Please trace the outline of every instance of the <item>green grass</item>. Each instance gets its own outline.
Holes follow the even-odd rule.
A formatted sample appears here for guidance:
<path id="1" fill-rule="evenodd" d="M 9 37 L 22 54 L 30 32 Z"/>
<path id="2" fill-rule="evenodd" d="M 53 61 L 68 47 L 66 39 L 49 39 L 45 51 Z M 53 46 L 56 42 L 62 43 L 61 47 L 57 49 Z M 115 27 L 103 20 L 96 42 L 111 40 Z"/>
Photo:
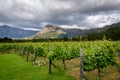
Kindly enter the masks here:
<path id="1" fill-rule="evenodd" d="M 38 67 L 32 66 L 33 65 L 29 62 L 26 62 L 25 59 L 20 56 L 19 56 L 15 54 L 0 54 L 0 80 L 74 80 L 74 78 L 65 74 L 64 72 L 60 71 L 54 69 L 52 74 L 48 74 L 48 67 L 46 66 L 42 66 Z"/>

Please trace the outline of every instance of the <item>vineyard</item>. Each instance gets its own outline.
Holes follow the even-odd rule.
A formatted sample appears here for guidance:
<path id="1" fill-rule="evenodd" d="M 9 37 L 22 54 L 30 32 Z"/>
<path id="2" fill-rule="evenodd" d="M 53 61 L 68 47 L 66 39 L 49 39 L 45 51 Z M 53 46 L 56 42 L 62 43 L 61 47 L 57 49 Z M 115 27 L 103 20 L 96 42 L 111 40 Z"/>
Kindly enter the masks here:
<path id="1" fill-rule="evenodd" d="M 79 75 L 78 74 L 79 78 L 81 73 L 84 79 L 85 80 L 105 80 L 104 77 L 107 76 L 108 73 L 107 69 L 113 67 L 115 67 L 117 75 L 111 79 L 108 80 L 120 80 L 120 42 L 118 41 L 115 42 L 111 41 L 93 41 L 89 42 L 85 41 L 87 42 L 50 42 L 32 43 L 1 43 L 0 46 L 0 55 L 4 54 L 14 53 L 20 56 L 26 60 L 26 62 L 30 62 L 33 66 L 40 67 L 47 66 L 47 72 L 50 74 L 54 73 L 54 68 L 60 71 L 64 71 L 69 74 L 69 73 L 73 73 L 75 72 L 71 72 L 74 68 L 77 69 L 78 69 Z M 96 72 L 95 76 L 91 77 L 93 78 L 88 77 L 89 74 L 91 74 L 91 72 Z M 80 74 L 80 66 L 81 67 L 84 68 L 83 69 Z M 81 57 L 83 59 L 83 62 L 81 64 L 80 61 Z M 83 55 L 81 56 L 80 55 L 81 51 L 79 50 L 82 50 Z M 77 78 L 76 78 L 76 79 L 80 80 Z M 74 76 L 73 74 L 72 76 Z"/>

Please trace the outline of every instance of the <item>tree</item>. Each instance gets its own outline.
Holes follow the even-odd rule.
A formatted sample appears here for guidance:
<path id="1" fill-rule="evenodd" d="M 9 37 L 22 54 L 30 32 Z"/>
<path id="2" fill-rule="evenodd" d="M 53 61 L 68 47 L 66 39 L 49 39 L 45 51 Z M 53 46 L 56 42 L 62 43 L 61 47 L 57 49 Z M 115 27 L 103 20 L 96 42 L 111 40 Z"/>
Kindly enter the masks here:
<path id="1" fill-rule="evenodd" d="M 120 40 L 120 26 L 111 26 L 110 28 L 106 30 L 105 34 L 107 38 L 107 39 L 116 40 Z"/>

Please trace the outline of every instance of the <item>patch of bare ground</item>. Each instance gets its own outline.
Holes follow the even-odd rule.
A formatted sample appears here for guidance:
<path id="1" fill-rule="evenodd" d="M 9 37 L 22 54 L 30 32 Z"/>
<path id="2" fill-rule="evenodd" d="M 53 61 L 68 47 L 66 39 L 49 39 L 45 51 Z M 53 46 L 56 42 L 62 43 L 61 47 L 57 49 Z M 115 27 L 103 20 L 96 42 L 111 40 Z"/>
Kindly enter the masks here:
<path id="1" fill-rule="evenodd" d="M 74 77 L 75 77 L 76 80 L 80 80 L 80 70 L 79 63 L 80 65 L 79 60 L 79 58 L 75 58 L 77 59 L 67 60 L 66 61 L 66 66 L 67 68 L 66 73 Z M 120 80 L 120 75 L 116 66 L 109 66 L 101 70 L 101 80 Z M 98 77 L 97 72 L 98 74 L 97 70 L 98 69 L 88 72 L 84 72 L 84 80 L 99 80 Z"/>

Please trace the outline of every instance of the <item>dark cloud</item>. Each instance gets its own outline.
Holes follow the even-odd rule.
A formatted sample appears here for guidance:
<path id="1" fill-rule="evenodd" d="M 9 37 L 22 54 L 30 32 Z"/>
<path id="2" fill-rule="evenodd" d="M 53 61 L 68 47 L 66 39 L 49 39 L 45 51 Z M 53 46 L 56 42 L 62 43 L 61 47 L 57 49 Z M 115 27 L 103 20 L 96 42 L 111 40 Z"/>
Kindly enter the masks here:
<path id="1" fill-rule="evenodd" d="M 115 22 L 119 22 L 120 21 L 119 16 L 120 18 L 120 0 L 1 0 L 0 3 L 0 24 L 7 24 L 20 27 L 29 28 L 37 28 L 41 27 L 46 24 L 53 24 L 61 26 L 66 26 L 70 27 L 71 26 L 76 27 L 74 26 L 83 27 L 91 28 L 96 27 L 101 27 L 105 25 L 111 24 Z"/>

